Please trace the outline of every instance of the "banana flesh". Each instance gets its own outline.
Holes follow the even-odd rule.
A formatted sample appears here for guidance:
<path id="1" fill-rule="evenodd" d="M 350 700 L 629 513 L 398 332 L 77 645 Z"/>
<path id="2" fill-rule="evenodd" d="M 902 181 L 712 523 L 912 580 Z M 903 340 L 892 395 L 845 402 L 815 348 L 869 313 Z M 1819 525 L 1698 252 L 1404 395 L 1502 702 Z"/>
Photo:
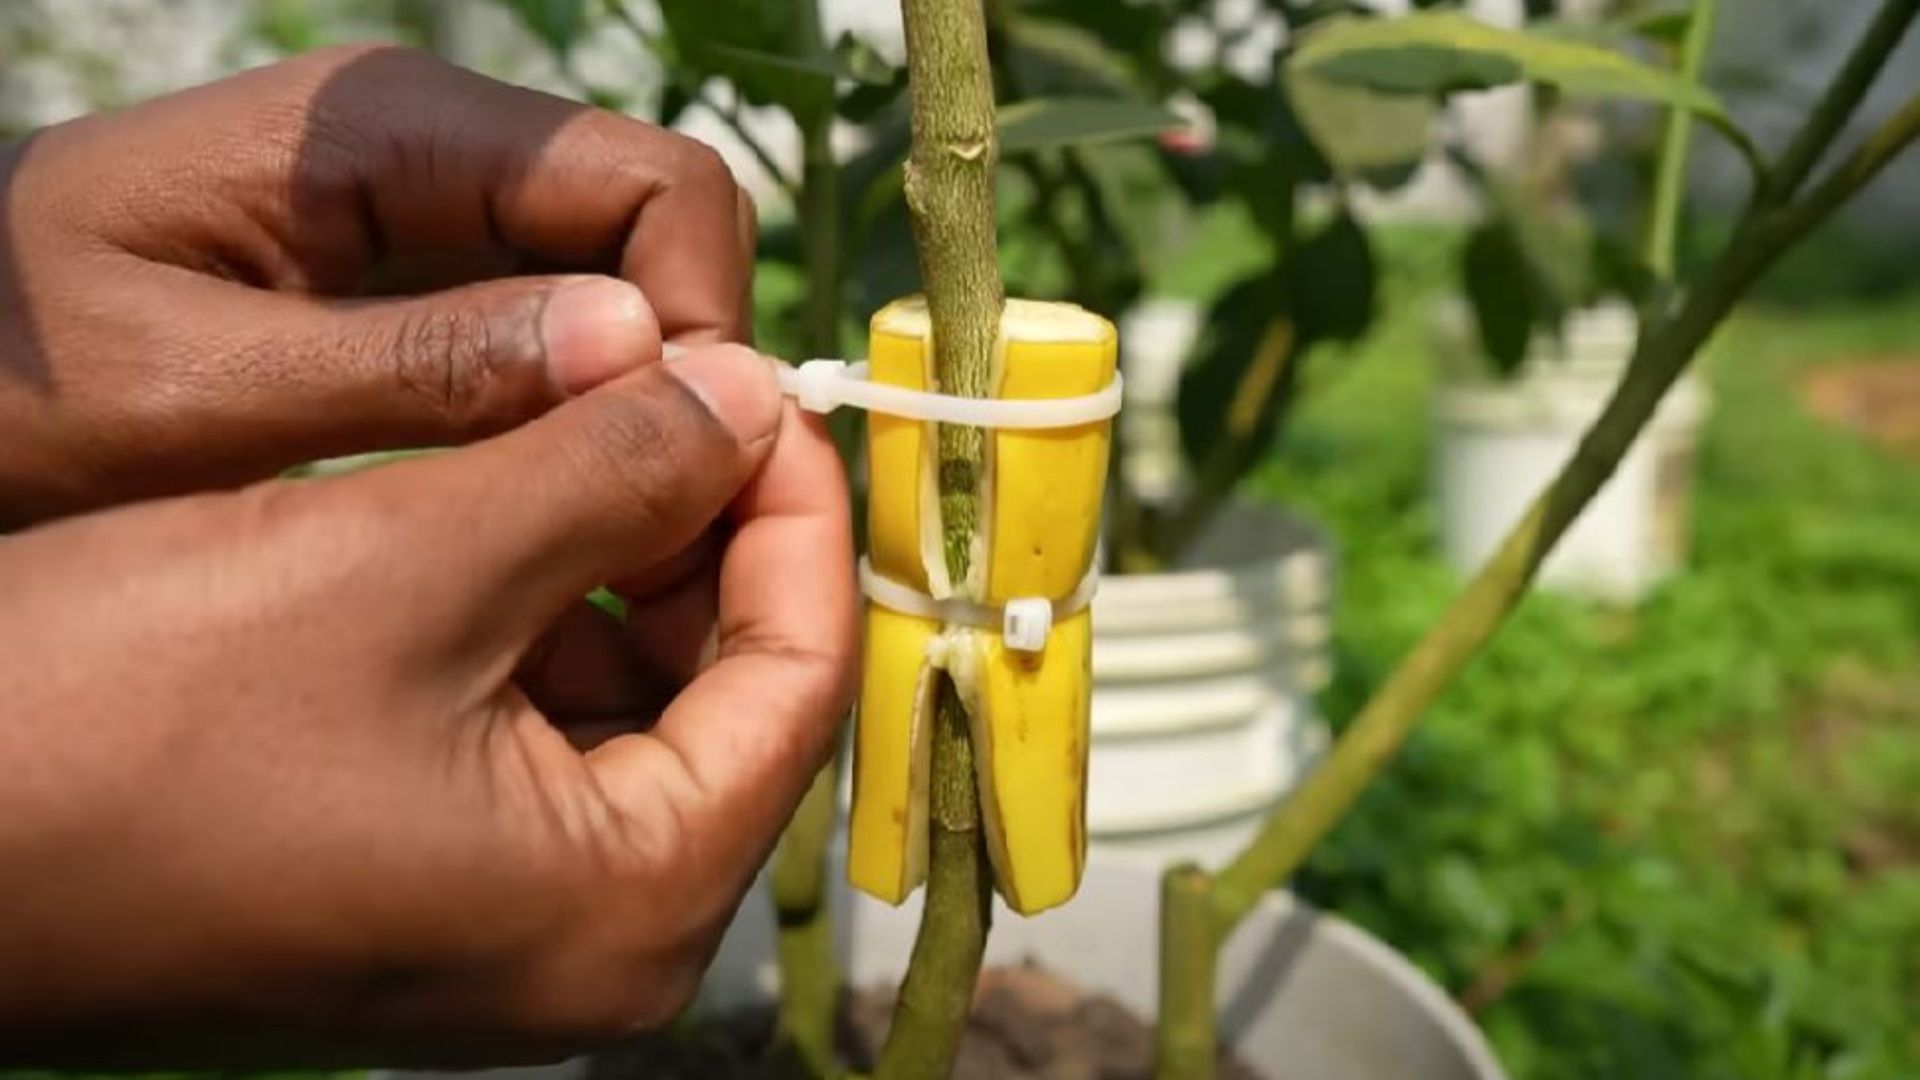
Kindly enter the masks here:
<path id="1" fill-rule="evenodd" d="M 927 806 L 933 694 L 940 670 L 951 677 L 969 714 L 984 822 L 998 890 L 1012 909 L 1026 915 L 1064 903 L 1076 891 L 1085 861 L 1085 785 L 1090 705 L 1091 622 L 1086 610 L 1059 620 L 1037 655 L 1008 650 L 995 632 L 941 623 L 868 604 L 866 616 L 866 662 L 856 730 L 849 873 L 853 885 L 889 903 L 899 903 L 924 880 L 927 854 Z M 935 596 L 974 595 L 996 606 L 1020 597 L 1062 598 L 1072 593 L 1094 558 L 1111 428 L 1106 421 L 1059 429 L 990 431 L 976 582 L 955 584 L 946 580 L 934 483 L 936 441 L 930 424 L 877 414 L 869 417 L 869 553 L 877 572 Z M 997 397 L 1060 398 L 1095 393 L 1113 380 L 1117 337 L 1108 321 L 1072 305 L 1009 300 L 993 373 Z M 932 384 L 927 310 L 918 298 L 892 303 L 873 317 L 870 345 L 871 378 L 921 390 Z"/>

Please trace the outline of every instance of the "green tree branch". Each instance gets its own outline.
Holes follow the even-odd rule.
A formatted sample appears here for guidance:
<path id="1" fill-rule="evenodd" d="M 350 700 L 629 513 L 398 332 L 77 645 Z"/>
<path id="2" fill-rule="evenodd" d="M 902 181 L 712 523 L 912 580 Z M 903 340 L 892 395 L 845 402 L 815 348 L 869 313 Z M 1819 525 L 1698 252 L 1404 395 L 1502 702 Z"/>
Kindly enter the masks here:
<path id="1" fill-rule="evenodd" d="M 1768 174 L 1768 182 L 1760 201 L 1762 205 L 1780 206 L 1796 195 L 1856 112 L 1920 11 L 1920 0 L 1885 0 L 1839 72 Z"/>
<path id="2" fill-rule="evenodd" d="M 1679 224 L 1685 200 L 1694 117 L 1690 110 L 1672 107 L 1665 116 L 1645 250 L 1645 262 L 1660 281 L 1671 281 L 1674 275 Z M 1718 0 L 1695 0 L 1678 64 L 1681 77 L 1689 83 L 1700 83 L 1716 27 Z"/>
<path id="3" fill-rule="evenodd" d="M 777 924 L 776 950 L 782 978 L 777 1021 L 777 1035 L 813 1076 L 833 1076 L 840 1071 L 834 1046 L 841 975 L 836 959 L 828 887 L 827 856 L 837 823 L 839 762 L 836 757 L 818 774 L 776 850 L 772 878 Z M 792 116 L 803 138 L 801 180 L 795 199 L 801 226 L 802 262 L 807 283 L 802 342 L 809 357 L 842 356 L 843 257 L 840 245 L 840 168 L 831 144 L 833 114 L 830 108 Z M 795 0 L 793 55 L 816 55 L 826 50 L 817 0 Z M 844 423 L 834 431 L 844 453 L 852 447 Z"/>
<path id="4" fill-rule="evenodd" d="M 840 978 L 836 960 L 828 890 L 826 856 L 837 821 L 837 768 L 831 763 L 818 774 L 776 848 L 770 880 L 776 916 L 776 955 L 781 975 L 776 1026 L 778 1040 L 796 1054 L 811 1076 L 835 1076 L 839 1070 L 834 1043 Z"/>
<path id="5" fill-rule="evenodd" d="M 1920 97 L 1915 97 L 1871 135 L 1804 198 L 1775 204 L 1775 189 L 1763 194 L 1700 284 L 1669 312 L 1651 312 L 1621 383 L 1568 462 L 1507 536 L 1498 551 L 1375 693 L 1320 766 L 1271 814 L 1253 841 L 1212 881 L 1212 939 L 1221 942 L 1267 891 L 1288 879 L 1385 767 L 1432 702 L 1490 639 L 1524 594 L 1544 558 L 1618 465 L 1674 382 L 1736 304 L 1770 266 L 1825 221 L 1920 138 Z M 1914 0 L 1888 0 L 1841 76 L 1770 175 L 1790 177 L 1824 155 L 1920 7 Z M 1214 1030 L 1212 992 L 1199 989 L 1197 965 L 1163 962 L 1161 1000 L 1158 1059 L 1160 1080 L 1192 1080 L 1211 1076 L 1213 1057 L 1190 1052 L 1196 1034 Z M 1173 898 L 1199 892 L 1191 866 L 1169 870 L 1165 887 L 1171 921 Z M 1199 943 L 1190 912 L 1177 921 L 1191 949 Z M 1879 58 L 1863 70 L 1862 56 Z"/>
<path id="6" fill-rule="evenodd" d="M 1161 894 L 1159 971 L 1159 1014 L 1162 1019 L 1157 1033 L 1154 1068 L 1156 1077 L 1183 1080 L 1211 1080 L 1216 1070 L 1218 1053 L 1217 1016 L 1213 1001 L 1220 936 L 1216 930 L 1211 876 L 1197 866 L 1184 864 L 1170 868 L 1163 876 Z"/>
<path id="7" fill-rule="evenodd" d="M 1256 902 L 1261 892 L 1286 880 L 1390 759 L 1424 711 L 1493 634 L 1524 593 L 1543 559 L 1610 475 L 1652 415 L 1662 396 L 1739 300 L 1769 267 L 1875 178 L 1920 136 L 1920 98 L 1916 98 L 1873 134 L 1815 190 L 1798 203 L 1748 219 L 1705 278 L 1671 315 L 1658 319 L 1644 331 L 1619 387 L 1566 466 L 1508 535 L 1498 551 L 1373 696 L 1326 759 L 1276 810 L 1250 845 L 1217 877 L 1215 896 L 1221 926 L 1231 928 Z"/>

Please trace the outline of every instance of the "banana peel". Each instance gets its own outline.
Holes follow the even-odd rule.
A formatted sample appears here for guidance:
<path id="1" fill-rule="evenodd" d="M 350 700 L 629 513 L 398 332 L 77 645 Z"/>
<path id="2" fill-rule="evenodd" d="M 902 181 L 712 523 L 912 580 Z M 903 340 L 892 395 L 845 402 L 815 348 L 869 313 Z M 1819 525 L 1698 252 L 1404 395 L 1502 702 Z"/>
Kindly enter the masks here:
<path id="1" fill-rule="evenodd" d="M 1007 649 L 998 633 L 901 613 L 869 602 L 866 612 L 866 663 L 856 725 L 849 869 L 851 884 L 886 902 L 899 904 L 925 879 L 928 846 L 928 788 L 934 695 L 940 671 L 950 676 L 969 715 L 983 818 L 997 889 L 1012 910 L 1029 915 L 1063 903 L 1075 893 L 1084 867 L 1086 775 L 1090 706 L 1091 620 L 1086 609 L 1057 621 L 1040 653 Z M 933 596 L 968 596 L 996 606 L 1021 597 L 1063 598 L 1074 592 L 1094 558 L 1111 437 L 1108 421 L 1056 429 L 989 431 L 981 537 L 976 541 L 974 581 L 950 583 L 942 558 L 933 425 L 875 413 L 869 419 L 869 556 L 876 572 Z M 1114 377 L 1118 339 L 1110 322 L 1076 306 L 1011 299 L 1006 305 L 993 375 L 996 397 L 1061 398 L 1097 393 Z M 933 385 L 930 326 L 925 304 L 917 297 L 886 306 L 872 318 L 869 357 L 873 380 L 917 389 Z"/>

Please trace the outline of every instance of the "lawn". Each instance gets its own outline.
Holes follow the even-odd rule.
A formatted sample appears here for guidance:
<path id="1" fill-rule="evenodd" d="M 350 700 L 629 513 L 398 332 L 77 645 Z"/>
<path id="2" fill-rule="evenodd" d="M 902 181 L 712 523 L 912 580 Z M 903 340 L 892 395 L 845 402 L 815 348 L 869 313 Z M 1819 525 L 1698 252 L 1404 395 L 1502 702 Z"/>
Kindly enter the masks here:
<path id="1" fill-rule="evenodd" d="M 1809 373 L 1851 360 L 1920 355 L 1920 292 L 1852 308 L 1750 308 L 1720 336 L 1706 359 L 1716 402 L 1700 463 L 1691 568 L 1634 611 L 1536 595 L 1434 710 L 1388 776 L 1312 862 L 1299 887 L 1407 951 L 1474 1010 L 1517 1080 L 1572 1078 L 1909 1078 L 1920 1075 L 1920 616 L 1920 466 L 1807 412 L 1800 390 Z M 1321 362 L 1318 390 L 1256 482 L 1260 494 L 1312 508 L 1337 535 L 1342 555 L 1341 676 L 1326 705 L 1338 724 L 1448 600 L 1455 581 L 1438 561 L 1427 499 L 1426 383 L 1418 271 L 1396 280 L 1394 314 L 1366 348 Z M 1429 241 L 1410 250 L 1430 263 Z"/>

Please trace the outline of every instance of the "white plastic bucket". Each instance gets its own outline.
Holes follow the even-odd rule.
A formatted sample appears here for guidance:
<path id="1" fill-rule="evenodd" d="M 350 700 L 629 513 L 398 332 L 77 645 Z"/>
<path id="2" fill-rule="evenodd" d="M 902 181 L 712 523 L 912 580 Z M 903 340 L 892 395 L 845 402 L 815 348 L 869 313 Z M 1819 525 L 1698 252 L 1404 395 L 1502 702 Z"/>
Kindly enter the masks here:
<path id="1" fill-rule="evenodd" d="M 1464 575 L 1481 567 L 1531 502 L 1572 455 L 1582 434 L 1605 406 L 1633 349 L 1636 326 L 1631 310 L 1604 306 L 1571 319 L 1561 347 L 1543 341 L 1519 374 L 1505 382 L 1481 373 L 1477 341 L 1462 308 L 1449 308 L 1442 312 L 1435 341 L 1442 363 L 1433 401 L 1437 442 L 1433 465 L 1444 550 L 1449 563 Z M 1638 599 L 1684 564 L 1694 455 L 1706 402 L 1698 380 L 1687 375 L 1675 387 L 1611 478 L 1542 566 L 1541 585 L 1623 603 Z"/>
<path id="2" fill-rule="evenodd" d="M 1336 916 L 1321 913 L 1279 891 L 1267 894 L 1223 946 L 1216 983 L 1221 1040 L 1266 1076 L 1323 1080 L 1504 1080 L 1504 1073 L 1478 1028 L 1444 992 L 1396 951 Z M 1157 988 L 1158 871 L 1128 862 L 1096 858 L 1090 863 L 1081 891 L 1071 904 L 1027 920 L 997 906 L 986 959 L 991 966 L 1035 962 L 1086 990 L 1110 996 L 1144 1018 L 1155 1015 Z M 854 987 L 896 984 L 904 972 L 919 919 L 919 895 L 896 909 L 837 887 L 832 902 L 841 967 Z M 703 984 L 698 1007 L 716 1012 L 766 1001 L 778 988 L 771 903 L 763 886 L 747 896 Z M 586 1072 L 585 1061 L 483 1075 L 492 1080 L 576 1080 Z M 420 1074 L 387 1074 L 374 1080 L 399 1080 Z"/>
<path id="3" fill-rule="evenodd" d="M 1187 480 L 1175 407 L 1183 364 L 1201 329 L 1204 311 L 1192 301 L 1157 298 L 1142 301 L 1122 317 L 1119 328 L 1122 368 L 1126 377 L 1124 410 L 1119 451 L 1122 476 L 1135 496 L 1150 502 L 1166 500 L 1177 494 Z"/>
<path id="4" fill-rule="evenodd" d="M 1162 574 L 1109 576 L 1094 603 L 1093 704 L 1089 769 L 1088 832 L 1091 845 L 1156 866 L 1180 858 L 1218 865 L 1251 836 L 1264 815 L 1322 752 L 1329 738 L 1310 696 L 1330 678 L 1333 584 L 1331 561 L 1323 536 L 1296 516 L 1265 507 L 1235 506 L 1220 516 L 1192 552 L 1189 567 Z"/>
<path id="5" fill-rule="evenodd" d="M 1216 983 L 1222 1041 L 1267 1075 L 1325 1080 L 1504 1080 L 1504 1074 L 1476 1026 L 1442 990 L 1397 952 L 1352 925 L 1276 891 L 1266 896 L 1223 947 Z M 997 905 L 985 962 L 1000 965 L 1033 961 L 1089 991 L 1108 995 L 1145 1018 L 1156 1014 L 1159 869 L 1124 860 L 1092 858 L 1080 892 L 1070 904 L 1028 920 Z M 855 986 L 896 983 L 903 974 L 919 921 L 919 894 L 898 909 L 842 891 L 836 917 L 847 976 Z M 717 1005 L 763 999 L 779 983 L 772 950 L 773 918 L 765 893 L 755 891 L 728 935 L 705 987 L 705 1000 Z"/>

